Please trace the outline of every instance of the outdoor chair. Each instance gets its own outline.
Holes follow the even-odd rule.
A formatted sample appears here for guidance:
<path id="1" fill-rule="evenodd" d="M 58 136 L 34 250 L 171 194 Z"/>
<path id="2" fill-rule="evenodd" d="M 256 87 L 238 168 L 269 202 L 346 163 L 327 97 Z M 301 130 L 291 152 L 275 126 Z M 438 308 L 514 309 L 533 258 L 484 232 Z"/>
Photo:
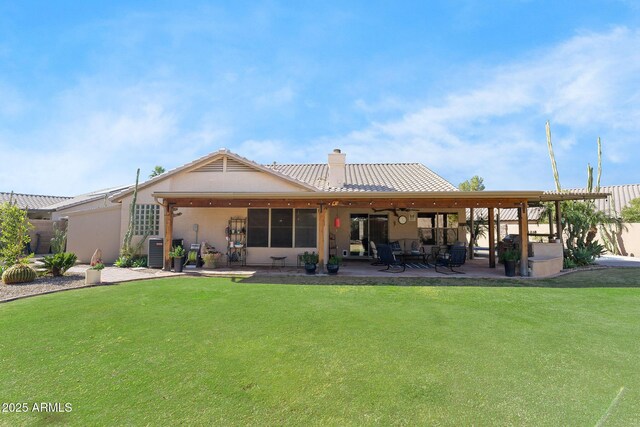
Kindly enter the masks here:
<path id="1" fill-rule="evenodd" d="M 384 265 L 381 261 L 378 252 L 376 245 L 373 241 L 370 241 L 369 246 L 370 244 L 370 253 L 374 261 L 370 264 L 375 266 Z"/>
<path id="2" fill-rule="evenodd" d="M 448 274 L 438 270 L 438 266 L 445 267 L 449 269 L 453 273 L 465 274 L 464 272 L 455 270 L 452 268 L 462 266 L 466 260 L 466 247 L 460 246 L 452 246 L 450 251 L 438 255 L 434 263 L 436 272 Z"/>
<path id="3" fill-rule="evenodd" d="M 442 255 L 447 252 L 447 246 L 443 246 L 435 245 L 431 247 L 430 253 L 426 255 L 425 260 L 426 265 L 430 267 L 431 265 L 435 265 L 436 262 L 439 256 Z"/>
<path id="4" fill-rule="evenodd" d="M 392 251 L 391 247 L 388 245 L 379 245 L 378 249 L 378 253 L 382 264 L 388 267 L 379 271 L 399 273 L 400 272 L 404 272 L 406 268 L 405 262 L 398 261 Z"/>

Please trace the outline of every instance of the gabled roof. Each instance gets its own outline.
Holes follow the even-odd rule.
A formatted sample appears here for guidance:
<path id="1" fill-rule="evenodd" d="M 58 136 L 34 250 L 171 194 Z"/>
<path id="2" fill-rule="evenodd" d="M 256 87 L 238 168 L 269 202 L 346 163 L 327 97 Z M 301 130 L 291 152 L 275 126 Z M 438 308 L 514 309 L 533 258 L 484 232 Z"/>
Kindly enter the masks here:
<path id="1" fill-rule="evenodd" d="M 164 180 L 183 171 L 197 170 L 204 167 L 207 168 L 209 164 L 214 163 L 220 157 L 226 156 L 227 158 L 235 160 L 235 162 L 260 172 L 264 172 L 282 179 L 307 190 L 313 191 L 317 189 L 304 182 L 278 172 L 240 156 L 226 149 L 221 149 L 184 165 L 176 168 L 154 177 L 138 185 L 138 190 L 148 187 L 156 183 Z M 128 188 L 110 197 L 111 200 L 115 202 L 119 201 L 124 197 L 133 192 L 133 186 Z"/>
<path id="2" fill-rule="evenodd" d="M 61 210 L 77 206 L 86 203 L 92 202 L 101 199 L 108 199 L 110 196 L 130 187 L 129 185 L 123 186 L 114 187 L 98 190 L 92 192 L 79 195 L 75 197 L 64 200 L 48 206 L 48 209 L 53 211 L 57 210 Z"/>
<path id="3" fill-rule="evenodd" d="M 71 197 L 57 196 L 39 195 L 21 194 L 0 192 L 0 203 L 9 202 L 11 199 L 16 205 L 22 209 L 35 210 L 51 210 L 50 205 L 71 199 Z"/>
<path id="4" fill-rule="evenodd" d="M 346 164 L 345 186 L 341 188 L 329 187 L 327 177 L 329 169 L 327 164 L 274 164 L 265 167 L 315 187 L 318 191 L 353 192 L 425 192 L 448 191 L 459 191 L 456 187 L 420 163 L 390 163 L 386 164 Z"/>

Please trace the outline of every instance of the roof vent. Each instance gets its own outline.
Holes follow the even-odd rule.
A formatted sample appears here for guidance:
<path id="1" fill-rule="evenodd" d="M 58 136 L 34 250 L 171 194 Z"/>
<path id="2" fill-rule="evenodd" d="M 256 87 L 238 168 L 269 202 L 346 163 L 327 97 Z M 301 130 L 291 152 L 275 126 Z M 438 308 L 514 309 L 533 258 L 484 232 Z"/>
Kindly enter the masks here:
<path id="1" fill-rule="evenodd" d="M 329 168 L 327 181 L 329 186 L 335 188 L 340 188 L 344 187 L 345 182 L 346 178 L 346 154 L 342 153 L 340 149 L 334 149 L 333 152 L 328 155 L 328 166 Z"/>

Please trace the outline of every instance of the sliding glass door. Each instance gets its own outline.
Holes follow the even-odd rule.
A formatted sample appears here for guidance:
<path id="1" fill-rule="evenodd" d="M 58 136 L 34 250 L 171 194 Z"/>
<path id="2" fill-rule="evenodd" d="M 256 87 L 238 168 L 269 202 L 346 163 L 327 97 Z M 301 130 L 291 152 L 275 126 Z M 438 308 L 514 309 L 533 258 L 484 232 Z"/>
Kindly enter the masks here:
<path id="1" fill-rule="evenodd" d="M 388 243 L 388 215 L 352 214 L 351 214 L 350 229 L 350 248 L 349 252 L 350 256 L 357 256 L 368 257 L 370 250 L 369 242 L 373 241 L 375 244 Z"/>

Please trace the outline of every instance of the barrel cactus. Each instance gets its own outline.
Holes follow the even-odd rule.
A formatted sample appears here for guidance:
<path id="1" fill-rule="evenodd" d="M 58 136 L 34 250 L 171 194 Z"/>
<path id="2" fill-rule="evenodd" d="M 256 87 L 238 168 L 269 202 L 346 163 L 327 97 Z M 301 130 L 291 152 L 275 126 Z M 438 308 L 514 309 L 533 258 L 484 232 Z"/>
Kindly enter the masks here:
<path id="1" fill-rule="evenodd" d="M 17 264 L 8 268 L 2 275 L 2 281 L 6 284 L 11 284 L 24 283 L 34 281 L 36 277 L 36 273 L 34 269 L 27 265 L 21 264 Z"/>

